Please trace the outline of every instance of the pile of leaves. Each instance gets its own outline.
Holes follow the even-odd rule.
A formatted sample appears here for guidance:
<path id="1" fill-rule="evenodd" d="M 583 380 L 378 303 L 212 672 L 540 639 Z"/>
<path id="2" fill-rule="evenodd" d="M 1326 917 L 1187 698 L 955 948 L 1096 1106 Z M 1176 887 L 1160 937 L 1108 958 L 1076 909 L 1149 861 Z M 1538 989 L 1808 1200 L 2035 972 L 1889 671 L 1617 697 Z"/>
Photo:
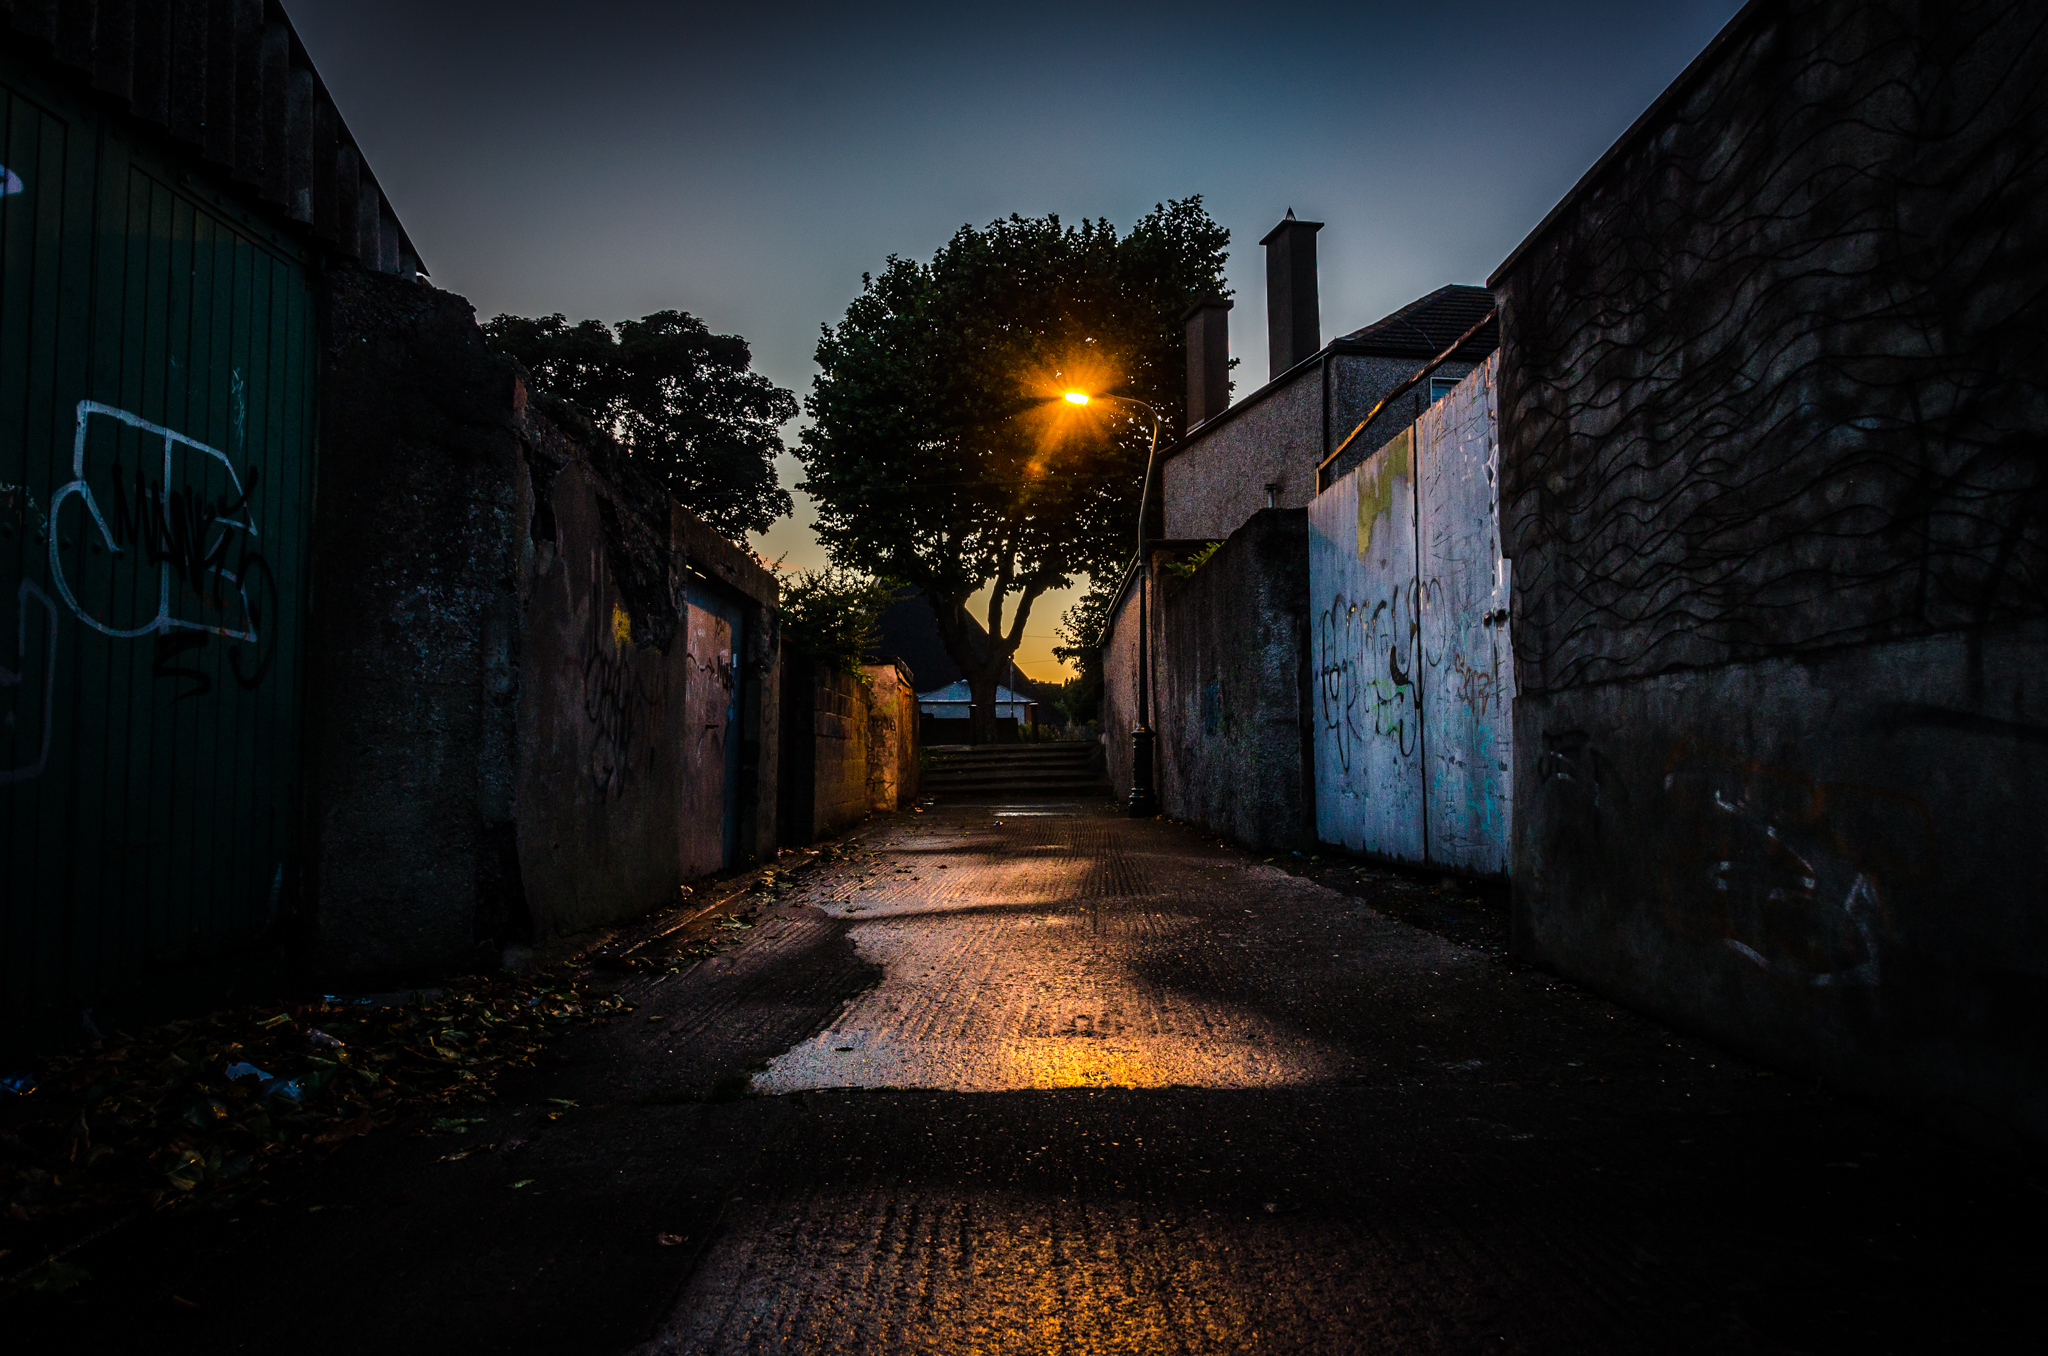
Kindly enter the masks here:
<path id="1" fill-rule="evenodd" d="M 11 1106 L 0 1138 L 0 1200 L 8 1217 L 21 1221 L 91 1208 L 172 1209 L 239 1194 L 268 1166 L 330 1151 L 341 1142 L 393 1123 L 407 1108 L 488 1101 L 505 1071 L 528 1065 L 548 1036 L 568 1026 L 598 1022 L 632 1007 L 620 997 L 591 991 L 569 970 L 459 980 L 396 1005 L 344 999 L 228 1011 L 173 1022 L 135 1037 L 118 1032 L 76 1053 L 51 1058 L 38 1073 L 35 1090 Z"/>

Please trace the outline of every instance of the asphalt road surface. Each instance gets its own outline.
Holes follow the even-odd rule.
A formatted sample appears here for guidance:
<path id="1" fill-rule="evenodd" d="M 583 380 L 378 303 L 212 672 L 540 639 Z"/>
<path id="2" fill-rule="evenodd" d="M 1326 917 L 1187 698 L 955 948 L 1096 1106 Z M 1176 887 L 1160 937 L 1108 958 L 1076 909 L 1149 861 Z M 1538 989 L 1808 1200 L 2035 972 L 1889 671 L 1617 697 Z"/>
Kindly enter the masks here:
<path id="1" fill-rule="evenodd" d="M 867 851 L 816 868 L 760 915 L 745 944 L 684 974 L 626 977 L 632 1017 L 566 1038 L 483 1115 L 492 1152 L 447 1162 L 447 1140 L 385 1131 L 276 1186 L 269 1208 L 135 1225 L 94 1248 L 86 1302 L 44 1301 L 10 1320 L 19 1349 L 391 1353 L 1981 1352 L 2033 1340 L 2048 1249 L 2040 1176 L 1735 1057 L 1507 959 L 1499 901 L 1426 877 L 1250 857 L 1180 825 L 1117 818 L 1101 804 L 953 805 L 876 822 L 857 836 Z"/>

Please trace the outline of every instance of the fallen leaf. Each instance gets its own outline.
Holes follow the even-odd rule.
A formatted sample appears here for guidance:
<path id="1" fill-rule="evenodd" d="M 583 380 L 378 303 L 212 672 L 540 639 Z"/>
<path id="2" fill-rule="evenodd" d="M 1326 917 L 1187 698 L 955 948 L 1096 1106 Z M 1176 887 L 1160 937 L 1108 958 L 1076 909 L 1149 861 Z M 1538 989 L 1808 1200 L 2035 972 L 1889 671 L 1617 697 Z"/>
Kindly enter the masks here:
<path id="1" fill-rule="evenodd" d="M 536 1179 L 522 1179 L 509 1184 L 509 1189 L 518 1190 L 533 1184 Z"/>
<path id="2" fill-rule="evenodd" d="M 686 1236 L 667 1233 L 657 1234 L 657 1245 L 663 1247 L 674 1247 L 686 1244 L 688 1240 Z"/>

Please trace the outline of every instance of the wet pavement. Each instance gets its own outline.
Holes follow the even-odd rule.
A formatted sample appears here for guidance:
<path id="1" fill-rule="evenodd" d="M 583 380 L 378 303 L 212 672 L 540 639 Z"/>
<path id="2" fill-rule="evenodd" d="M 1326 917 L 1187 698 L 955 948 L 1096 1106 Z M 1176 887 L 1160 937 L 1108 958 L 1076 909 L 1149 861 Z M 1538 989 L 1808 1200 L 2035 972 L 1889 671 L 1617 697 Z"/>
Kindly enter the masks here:
<path id="1" fill-rule="evenodd" d="M 1177 824 L 1119 819 L 1099 804 L 954 805 L 877 822 L 857 836 L 865 851 L 820 865 L 759 916 L 746 944 L 684 973 L 625 976 L 632 1017 L 565 1038 L 461 1139 L 395 1130 L 352 1145 L 232 1213 L 136 1223 L 77 1256 L 95 1278 L 72 1299 L 11 1305 L 9 1329 L 33 1349 L 345 1352 L 1910 1352 L 1993 1349 L 2029 1330 L 2048 1253 L 2048 1200 L 2034 1175 L 1664 1028 L 1505 957 L 1503 901 L 1463 885 L 1332 861 L 1260 860 Z"/>

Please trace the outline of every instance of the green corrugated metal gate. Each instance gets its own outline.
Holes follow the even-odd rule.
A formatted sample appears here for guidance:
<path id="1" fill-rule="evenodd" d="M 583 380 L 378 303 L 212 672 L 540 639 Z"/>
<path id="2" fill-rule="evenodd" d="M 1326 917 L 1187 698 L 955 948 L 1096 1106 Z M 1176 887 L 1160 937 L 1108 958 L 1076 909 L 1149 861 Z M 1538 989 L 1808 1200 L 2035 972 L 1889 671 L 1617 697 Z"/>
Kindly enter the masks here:
<path id="1" fill-rule="evenodd" d="M 301 721 L 299 663 L 312 487 L 315 336 L 305 257 L 298 247 L 170 156 L 138 143 L 123 122 L 0 55 L 0 646 L 0 984 L 8 1023 L 146 989 L 163 990 L 267 947 L 292 867 Z"/>

